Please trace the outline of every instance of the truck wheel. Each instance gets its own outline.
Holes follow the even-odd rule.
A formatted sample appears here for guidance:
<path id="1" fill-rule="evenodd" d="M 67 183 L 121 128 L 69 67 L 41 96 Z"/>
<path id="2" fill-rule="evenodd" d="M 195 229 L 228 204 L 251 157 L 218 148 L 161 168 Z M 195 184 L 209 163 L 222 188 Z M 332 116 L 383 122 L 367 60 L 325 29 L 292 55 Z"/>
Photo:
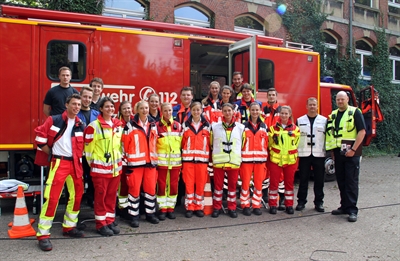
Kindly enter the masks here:
<path id="1" fill-rule="evenodd" d="M 327 157 L 325 160 L 325 182 L 330 182 L 335 180 L 336 179 L 335 170 L 334 160 L 330 157 Z"/>

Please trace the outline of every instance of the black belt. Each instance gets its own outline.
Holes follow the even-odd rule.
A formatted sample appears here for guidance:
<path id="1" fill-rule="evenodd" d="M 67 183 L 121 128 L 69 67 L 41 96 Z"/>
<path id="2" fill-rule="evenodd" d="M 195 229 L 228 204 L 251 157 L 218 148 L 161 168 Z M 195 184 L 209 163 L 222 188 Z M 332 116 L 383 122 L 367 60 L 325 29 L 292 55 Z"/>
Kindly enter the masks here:
<path id="1" fill-rule="evenodd" d="M 73 157 L 61 156 L 57 155 L 53 155 L 53 158 L 64 160 L 73 161 Z"/>

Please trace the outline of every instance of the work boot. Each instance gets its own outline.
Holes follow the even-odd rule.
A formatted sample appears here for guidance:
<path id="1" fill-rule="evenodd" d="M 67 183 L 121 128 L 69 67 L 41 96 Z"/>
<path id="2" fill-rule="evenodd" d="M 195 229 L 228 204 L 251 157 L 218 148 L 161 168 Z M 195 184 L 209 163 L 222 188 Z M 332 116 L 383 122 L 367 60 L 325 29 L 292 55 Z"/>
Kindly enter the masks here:
<path id="1" fill-rule="evenodd" d="M 237 218 L 238 216 L 236 210 L 228 210 L 228 213 L 231 218 Z"/>
<path id="2" fill-rule="evenodd" d="M 49 239 L 50 238 L 47 238 L 39 240 L 39 248 L 43 251 L 51 251 L 52 249 L 52 244 Z"/>
<path id="3" fill-rule="evenodd" d="M 193 211 L 189 210 L 187 212 L 186 210 L 185 217 L 188 218 L 192 218 L 193 214 Z"/>
<path id="4" fill-rule="evenodd" d="M 97 230 L 97 231 L 100 235 L 105 236 L 113 236 L 114 234 L 112 230 L 107 226 L 104 226 Z"/>
<path id="5" fill-rule="evenodd" d="M 120 233 L 120 228 L 118 228 L 114 222 L 110 224 L 109 223 L 108 228 L 112 230 L 113 234 L 116 235 Z"/>
<path id="6" fill-rule="evenodd" d="M 174 212 L 173 211 L 171 212 L 167 212 L 166 217 L 170 219 L 176 219 L 176 216 Z"/>
<path id="7" fill-rule="evenodd" d="M 132 218 L 130 224 L 131 227 L 135 228 L 139 227 L 139 219 L 135 217 L 136 218 Z"/>
<path id="8" fill-rule="evenodd" d="M 277 214 L 277 207 L 275 206 L 271 206 L 269 210 L 269 213 L 272 214 Z"/>
<path id="9" fill-rule="evenodd" d="M 204 217 L 204 211 L 202 210 L 198 210 L 193 213 L 196 215 L 196 216 L 202 218 L 200 217 Z"/>
<path id="10" fill-rule="evenodd" d="M 219 216 L 221 212 L 221 210 L 219 209 L 214 209 L 212 215 L 210 215 L 214 218 L 220 217 Z"/>
<path id="11" fill-rule="evenodd" d="M 146 221 L 147 221 L 153 224 L 157 224 L 159 223 L 159 219 L 153 214 L 149 215 L 146 216 Z"/>
<path id="12" fill-rule="evenodd" d="M 285 206 L 284 204 L 285 198 L 284 193 L 279 193 L 279 205 L 277 209 L 281 211 L 284 211 L 285 210 Z"/>
<path id="13" fill-rule="evenodd" d="M 338 208 L 338 209 L 332 211 L 331 214 L 334 215 L 338 215 L 347 214 L 345 212 L 342 208 Z"/>
<path id="14" fill-rule="evenodd" d="M 164 221 L 166 218 L 166 212 L 160 212 L 159 211 L 158 218 L 160 221 Z"/>
<path id="15" fill-rule="evenodd" d="M 253 208 L 253 212 L 254 214 L 260 216 L 258 215 L 262 215 L 262 212 L 260 208 Z"/>
<path id="16" fill-rule="evenodd" d="M 65 236 L 67 236 L 75 238 L 80 238 L 84 237 L 84 235 L 83 231 L 79 230 L 76 227 L 68 231 L 64 231 L 63 234 Z"/>
<path id="17" fill-rule="evenodd" d="M 294 210 L 292 206 L 288 206 L 286 209 L 287 214 L 294 214 Z"/>
<path id="18" fill-rule="evenodd" d="M 243 215 L 247 216 L 251 216 L 251 211 L 249 207 L 245 207 L 243 210 Z"/>

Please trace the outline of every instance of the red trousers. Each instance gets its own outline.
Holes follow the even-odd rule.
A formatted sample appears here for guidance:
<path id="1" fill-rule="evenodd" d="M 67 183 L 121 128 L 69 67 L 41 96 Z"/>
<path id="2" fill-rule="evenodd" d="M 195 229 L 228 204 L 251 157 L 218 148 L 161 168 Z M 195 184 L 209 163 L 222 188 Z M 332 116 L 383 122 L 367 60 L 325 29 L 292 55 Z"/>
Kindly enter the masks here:
<path id="1" fill-rule="evenodd" d="M 118 186 L 120 181 L 120 176 L 109 178 L 100 177 L 96 176 L 97 177 L 92 177 L 93 184 L 95 188 L 94 200 L 94 204 L 95 222 L 97 230 L 104 226 L 106 226 L 114 222 L 115 218 L 115 203 L 117 195 Z"/>
<path id="2" fill-rule="evenodd" d="M 208 163 L 197 163 L 183 162 L 182 177 L 186 187 L 185 206 L 186 210 L 195 211 L 204 209 L 204 189 L 207 182 L 208 170 L 207 171 Z"/>
<path id="3" fill-rule="evenodd" d="M 127 202 L 128 194 L 128 190 L 127 177 L 126 172 L 127 168 L 128 167 L 124 166 L 122 167 L 122 171 L 120 175 L 120 182 L 118 190 L 118 207 L 121 209 L 126 208 L 128 204 Z"/>
<path id="4" fill-rule="evenodd" d="M 223 168 L 214 168 L 214 184 L 213 203 L 213 207 L 215 210 L 219 210 L 222 208 L 222 204 L 223 186 L 225 172 L 227 173 L 228 179 L 228 194 L 227 198 L 228 204 L 228 210 L 236 210 L 236 187 L 238 179 L 239 169 Z"/>
<path id="5" fill-rule="evenodd" d="M 179 177 L 181 168 L 175 168 L 171 169 L 165 168 L 157 168 L 158 173 L 157 184 L 158 188 L 157 193 L 157 201 L 159 208 L 161 212 L 172 212 L 174 209 L 177 201 L 178 187 Z"/>
<path id="6" fill-rule="evenodd" d="M 152 167 L 140 167 L 136 168 L 132 168 L 126 171 L 127 176 L 128 192 L 128 212 L 134 219 L 138 219 L 139 217 L 140 191 L 142 186 L 145 196 L 145 209 L 147 215 L 154 215 L 156 207 L 156 194 L 157 172 L 156 168 Z"/>
<path id="7" fill-rule="evenodd" d="M 284 177 L 285 193 L 285 206 L 288 207 L 293 206 L 294 192 L 294 176 L 297 169 L 297 163 L 291 165 L 279 166 L 277 164 L 270 162 L 269 166 L 270 174 L 269 201 L 269 206 L 277 206 L 278 192 L 278 187 L 280 180 L 282 172 Z"/>
<path id="8" fill-rule="evenodd" d="M 58 204 L 59 199 L 65 183 L 66 184 L 69 192 L 69 198 L 64 217 L 63 225 L 63 231 L 66 232 L 76 227 L 78 220 L 78 215 L 80 211 L 80 205 L 84 189 L 83 182 L 83 177 L 77 178 L 73 162 L 72 161 L 57 159 L 52 159 L 44 193 L 44 197 L 45 201 L 41 210 L 38 226 L 37 238 L 40 239 L 48 238 L 50 235 L 50 231 Z"/>
<path id="9" fill-rule="evenodd" d="M 254 188 L 253 193 L 252 204 L 253 208 L 260 208 L 261 204 L 262 190 L 262 183 L 266 177 L 266 162 L 262 163 L 242 163 L 240 169 L 240 177 L 242 181 L 241 194 L 240 198 L 241 208 L 250 207 L 250 190 L 249 192 L 251 178 L 253 175 L 253 180 Z"/>

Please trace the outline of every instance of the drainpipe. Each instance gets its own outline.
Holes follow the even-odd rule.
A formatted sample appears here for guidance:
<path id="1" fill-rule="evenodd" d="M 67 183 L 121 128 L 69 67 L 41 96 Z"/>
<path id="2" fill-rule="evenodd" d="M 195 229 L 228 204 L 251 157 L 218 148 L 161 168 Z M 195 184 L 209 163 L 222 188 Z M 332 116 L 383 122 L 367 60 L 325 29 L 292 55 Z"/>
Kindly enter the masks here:
<path id="1" fill-rule="evenodd" d="M 353 23 L 353 0 L 349 0 L 349 51 L 350 59 L 354 58 L 353 57 L 352 53 L 353 47 L 352 25 Z"/>

